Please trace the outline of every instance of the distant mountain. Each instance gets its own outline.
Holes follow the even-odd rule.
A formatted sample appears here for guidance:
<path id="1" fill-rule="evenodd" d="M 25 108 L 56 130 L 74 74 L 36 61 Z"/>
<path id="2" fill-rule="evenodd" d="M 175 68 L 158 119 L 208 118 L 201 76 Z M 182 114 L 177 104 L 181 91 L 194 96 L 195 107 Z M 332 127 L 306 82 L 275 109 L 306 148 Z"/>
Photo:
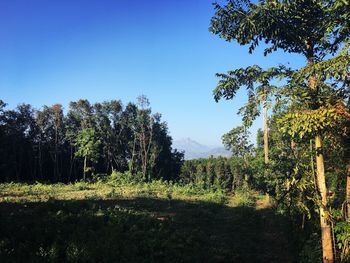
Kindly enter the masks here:
<path id="1" fill-rule="evenodd" d="M 184 138 L 186 139 L 176 140 L 173 143 L 173 148 L 175 148 L 180 151 L 184 151 L 185 153 L 185 159 L 187 160 L 199 158 L 206 158 L 211 156 L 211 155 L 215 157 L 220 156 L 228 157 L 232 154 L 223 147 L 211 147 L 204 145 L 201 144 L 189 138 Z"/>

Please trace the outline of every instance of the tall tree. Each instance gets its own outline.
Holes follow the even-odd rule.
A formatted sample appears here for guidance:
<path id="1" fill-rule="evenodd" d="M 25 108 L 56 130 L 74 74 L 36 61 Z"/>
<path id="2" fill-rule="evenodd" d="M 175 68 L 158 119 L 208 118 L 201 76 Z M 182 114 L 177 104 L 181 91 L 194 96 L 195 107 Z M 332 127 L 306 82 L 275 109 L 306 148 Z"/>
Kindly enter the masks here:
<path id="1" fill-rule="evenodd" d="M 332 116 L 331 122 L 334 129 L 340 130 L 342 135 L 345 148 L 346 175 L 346 191 L 347 215 L 348 221 L 350 217 L 350 138 L 349 130 L 350 124 L 350 47 L 349 43 L 346 43 L 339 53 L 335 56 L 329 59 L 318 62 L 303 69 L 297 73 L 296 78 L 297 82 L 301 79 L 309 78 L 313 75 L 317 75 L 323 82 L 327 82 L 335 92 L 335 96 L 333 94 L 332 113 L 328 112 L 328 114 Z M 350 16 L 350 7 L 349 3 L 339 3 L 343 1 L 335 1 L 335 7 L 336 14 L 339 14 L 340 19 Z M 349 34 L 349 28 L 345 26 L 350 22 L 344 21 L 345 25 L 341 23 L 340 34 L 340 38 L 349 36 L 344 33 Z M 338 9 L 341 7 L 342 11 Z"/>
<path id="2" fill-rule="evenodd" d="M 122 126 L 121 133 L 121 138 L 124 143 L 120 144 L 123 146 L 126 159 L 128 160 L 129 171 L 133 174 L 136 168 L 136 156 L 137 128 L 136 119 L 137 121 L 138 110 L 137 106 L 133 103 L 128 103 L 123 112 L 121 116 L 120 122 L 121 128 Z"/>
<path id="3" fill-rule="evenodd" d="M 45 116 L 43 111 L 37 110 L 39 111 L 36 111 L 35 121 L 38 128 L 37 142 L 38 154 L 37 158 L 38 162 L 39 177 L 42 181 L 43 179 L 43 144 L 44 140 L 45 120 Z"/>
<path id="4" fill-rule="evenodd" d="M 33 158 L 35 156 L 33 148 L 33 143 L 35 139 L 37 130 L 36 127 L 34 115 L 34 109 L 28 104 L 21 104 L 14 110 L 9 110 L 4 112 L 3 119 L 3 131 L 6 137 L 3 147 L 6 149 L 6 160 L 4 161 L 7 165 L 6 173 L 15 175 L 16 180 L 24 180 L 26 181 L 35 180 L 34 166 L 35 162 Z"/>
<path id="5" fill-rule="evenodd" d="M 250 3 L 246 1 L 229 1 L 225 6 L 215 5 L 216 12 L 211 21 L 211 26 L 210 30 L 229 41 L 234 40 L 243 45 L 249 44 L 249 52 L 252 52 L 262 40 L 269 45 L 264 52 L 265 55 L 279 49 L 283 50 L 290 53 L 295 53 L 303 55 L 307 61 L 307 66 L 311 66 L 316 62 L 320 61 L 327 55 L 336 51 L 340 42 L 335 42 L 335 35 L 336 31 L 333 14 L 330 8 L 331 1 L 307 0 L 287 1 L 289 0 L 276 0 L 272 1 L 260 1 L 257 3 Z M 322 133 L 316 133 L 314 137 L 316 156 L 318 189 L 320 194 L 321 202 L 319 207 L 322 238 L 323 262 L 334 262 L 334 256 L 332 243 L 331 226 L 326 216 L 327 204 L 327 191 L 325 173 L 322 137 Z M 316 110 L 320 108 L 320 83 L 316 75 L 311 75 L 308 80 L 308 84 L 304 89 L 311 97 L 313 102 L 311 110 Z"/>
<path id="6" fill-rule="evenodd" d="M 94 119 L 93 108 L 88 100 L 82 100 L 74 101 L 69 103 L 69 110 L 65 119 L 65 124 L 66 128 L 65 137 L 69 145 L 69 150 L 70 154 L 69 161 L 69 166 L 68 179 L 72 181 L 73 177 L 78 178 L 78 168 L 79 164 L 76 160 L 76 156 L 75 152 L 77 151 L 77 146 L 76 144 L 77 136 L 82 129 L 91 128 L 95 127 Z"/>
<path id="7" fill-rule="evenodd" d="M 94 129 L 90 128 L 85 128 L 87 129 L 84 129 L 78 134 L 76 142 L 78 149 L 76 153 L 75 152 L 76 156 L 85 158 L 84 159 L 83 176 L 84 181 L 86 178 L 86 174 L 91 171 L 93 171 L 93 167 L 92 166 L 88 166 L 88 162 L 91 162 L 92 164 L 97 162 L 99 157 L 99 147 L 101 142 L 100 141 L 97 137 L 95 132 Z"/>
<path id="8" fill-rule="evenodd" d="M 63 133 L 64 135 L 63 126 L 63 112 L 62 105 L 60 104 L 55 104 L 50 108 L 51 116 L 52 114 L 52 119 L 54 131 L 54 177 L 56 180 L 61 181 L 61 174 L 59 168 L 59 158 L 60 146 L 62 145 Z"/>
<path id="9" fill-rule="evenodd" d="M 137 133 L 136 135 L 138 143 L 139 149 L 139 155 L 141 160 L 142 168 L 142 172 L 144 179 L 149 180 L 151 179 L 149 174 L 150 170 L 149 171 L 150 165 L 150 151 L 152 146 L 153 140 L 154 131 L 153 131 L 155 119 L 151 114 L 151 110 L 149 107 L 150 104 L 148 99 L 143 94 L 137 98 L 139 107 L 138 111 L 137 120 Z"/>
<path id="10" fill-rule="evenodd" d="M 270 68 L 264 71 L 259 65 L 254 65 L 246 68 L 242 68 L 230 71 L 226 74 L 216 74 L 220 79 L 217 86 L 214 91 L 214 97 L 217 103 L 222 98 L 231 99 L 235 96 L 238 89 L 244 86 L 247 88 L 248 96 L 248 101 L 245 106 L 240 109 L 239 113 L 243 115 L 243 119 L 244 125 L 248 127 L 252 125 L 252 123 L 260 113 L 258 108 L 259 104 L 262 106 L 263 118 L 264 146 L 265 164 L 268 164 L 268 106 L 271 95 L 280 95 L 278 92 L 278 87 L 271 84 L 271 81 L 277 78 L 281 78 L 291 73 L 291 71 L 281 66 L 277 68 Z"/>

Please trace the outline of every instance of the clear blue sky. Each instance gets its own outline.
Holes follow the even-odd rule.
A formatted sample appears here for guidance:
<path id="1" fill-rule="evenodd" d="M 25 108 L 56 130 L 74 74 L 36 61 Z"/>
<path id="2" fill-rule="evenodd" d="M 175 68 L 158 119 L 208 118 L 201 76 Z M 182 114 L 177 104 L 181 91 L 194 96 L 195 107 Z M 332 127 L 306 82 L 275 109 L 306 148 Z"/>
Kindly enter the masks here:
<path id="1" fill-rule="evenodd" d="M 9 104 L 10 109 L 22 102 L 31 103 L 35 108 L 60 102 L 67 109 L 69 101 L 85 98 L 93 102 L 120 98 L 125 103 L 135 100 L 138 95 L 144 94 L 150 99 L 152 110 L 162 113 L 163 119 L 168 122 L 170 132 L 174 139 L 189 137 L 207 145 L 219 145 L 223 134 L 240 123 L 240 117 L 235 114 L 246 100 L 244 90 L 232 101 L 215 103 L 212 96 L 212 91 L 217 82 L 215 73 L 256 64 L 266 67 L 289 62 L 291 66 L 302 65 L 305 61 L 300 57 L 279 52 L 264 58 L 261 49 L 249 56 L 247 48 L 226 42 L 208 31 L 210 19 L 214 11 L 210 0 L 31 0 L 0 0 L 0 98 Z M 259 119 L 253 126 L 253 132 L 262 125 Z"/>

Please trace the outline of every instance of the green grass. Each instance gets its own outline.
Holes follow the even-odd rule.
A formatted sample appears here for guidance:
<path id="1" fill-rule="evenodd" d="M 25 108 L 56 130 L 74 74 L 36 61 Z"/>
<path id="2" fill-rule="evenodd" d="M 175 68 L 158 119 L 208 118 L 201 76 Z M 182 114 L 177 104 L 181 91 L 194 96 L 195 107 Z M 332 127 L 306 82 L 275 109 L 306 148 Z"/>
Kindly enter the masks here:
<path id="1" fill-rule="evenodd" d="M 109 199 L 119 197 L 127 198 L 144 197 L 150 197 L 164 199 L 173 199 L 199 201 L 215 203 L 222 203 L 227 202 L 227 198 L 224 193 L 220 191 L 206 190 L 190 185 L 184 186 L 160 181 L 156 181 L 149 183 L 120 183 L 116 181 L 110 181 L 106 182 L 99 182 L 93 183 L 79 182 L 72 184 L 42 184 L 38 183 L 32 185 L 16 183 L 0 184 L 0 202 L 6 201 L 13 202 L 24 202 L 33 201 L 31 202 L 47 201 L 51 199 L 63 200 L 100 199 Z"/>
<path id="2" fill-rule="evenodd" d="M 30 185 L 13 183 L 0 185 L 0 262 L 292 262 L 292 253 L 290 244 L 283 231 L 284 219 L 276 215 L 267 205 L 259 209 L 255 207 L 256 198 L 247 192 L 238 193 L 234 196 L 227 196 L 219 191 L 204 190 L 193 186 L 181 186 L 158 181 L 150 183 L 129 184 L 111 181 L 107 182 L 87 183 L 82 182 L 66 185 L 60 184 L 50 185 L 38 184 Z"/>

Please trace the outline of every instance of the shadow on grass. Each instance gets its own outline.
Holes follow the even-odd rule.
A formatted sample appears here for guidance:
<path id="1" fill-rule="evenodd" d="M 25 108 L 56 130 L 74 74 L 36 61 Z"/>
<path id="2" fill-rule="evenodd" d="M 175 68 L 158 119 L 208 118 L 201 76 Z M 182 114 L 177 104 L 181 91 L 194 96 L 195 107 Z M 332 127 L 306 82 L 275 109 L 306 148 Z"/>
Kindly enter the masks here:
<path id="1" fill-rule="evenodd" d="M 286 221 L 281 217 L 276 216 L 271 209 L 257 209 L 249 207 L 228 207 L 224 205 L 198 202 L 172 201 L 149 198 L 138 198 L 127 200 L 83 200 L 61 201 L 55 200 L 38 203 L 0 203 L 0 262 L 192 262 L 293 262 L 291 246 L 284 232 Z"/>

